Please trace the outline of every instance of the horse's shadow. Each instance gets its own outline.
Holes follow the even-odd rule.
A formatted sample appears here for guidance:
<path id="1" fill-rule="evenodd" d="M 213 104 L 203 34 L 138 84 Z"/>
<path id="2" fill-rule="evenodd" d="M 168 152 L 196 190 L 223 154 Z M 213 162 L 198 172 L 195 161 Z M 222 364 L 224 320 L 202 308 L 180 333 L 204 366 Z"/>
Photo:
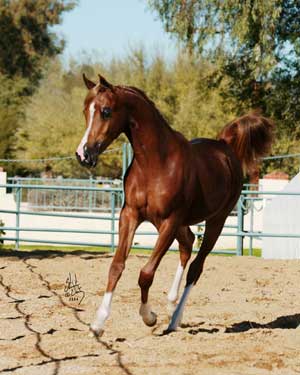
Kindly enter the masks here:
<path id="1" fill-rule="evenodd" d="M 231 326 L 226 328 L 224 332 L 227 333 L 240 333 L 248 331 L 252 329 L 296 329 L 300 324 L 300 314 L 292 314 L 294 315 L 281 316 L 270 322 L 262 324 L 263 323 L 259 323 L 252 321 L 244 321 L 237 323 L 235 323 Z M 206 329 L 208 328 L 197 328 L 205 323 L 204 322 L 200 322 L 196 324 L 183 324 L 181 327 L 184 329 L 190 328 L 188 331 L 189 334 L 194 335 L 201 333 L 209 333 L 211 334 L 219 332 L 219 328 Z"/>
<path id="2" fill-rule="evenodd" d="M 34 258 L 41 259 L 49 258 L 64 257 L 68 255 L 75 255 L 79 257 L 84 260 L 88 260 L 97 258 L 102 257 L 112 258 L 112 254 L 107 251 L 100 251 L 78 250 L 65 251 L 63 250 L 38 250 L 40 249 L 32 250 L 26 250 L 0 249 L 0 257 L 4 256 L 9 257 L 14 257 L 18 259 L 30 259 Z"/>
<path id="3" fill-rule="evenodd" d="M 233 324 L 231 327 L 226 327 L 225 333 L 238 333 L 245 332 L 252 329 L 296 329 L 300 324 L 300 314 L 292 314 L 294 315 L 281 316 L 270 322 L 263 324 L 251 321 L 245 321 L 238 323 Z"/>

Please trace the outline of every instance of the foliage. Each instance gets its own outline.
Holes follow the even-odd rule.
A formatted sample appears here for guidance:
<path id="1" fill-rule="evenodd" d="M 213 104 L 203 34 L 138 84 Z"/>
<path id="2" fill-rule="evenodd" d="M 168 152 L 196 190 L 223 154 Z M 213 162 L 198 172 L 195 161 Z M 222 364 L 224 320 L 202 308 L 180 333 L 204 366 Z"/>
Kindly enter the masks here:
<path id="1" fill-rule="evenodd" d="M 192 58 L 181 52 L 174 64 L 170 64 L 157 52 L 150 61 L 141 47 L 133 50 L 122 60 L 113 60 L 104 66 L 97 64 L 90 65 L 86 63 L 76 64 L 73 60 L 69 71 L 65 71 L 59 61 L 53 63 L 45 79 L 41 81 L 40 87 L 31 99 L 27 107 L 25 119 L 17 135 L 17 157 L 27 159 L 44 158 L 73 155 L 83 135 L 85 121 L 82 112 L 83 101 L 86 94 L 86 89 L 82 81 L 82 71 L 86 72 L 90 78 L 95 80 L 99 71 L 113 83 L 137 86 L 146 92 L 154 102 L 172 126 L 184 133 L 188 138 L 203 137 L 215 137 L 221 126 L 232 118 L 232 113 L 223 111 L 222 99 L 218 93 L 218 89 L 209 89 L 205 77 L 205 71 L 211 69 L 210 65 L 198 58 Z M 112 144 L 111 149 L 119 148 L 120 152 L 113 152 L 101 156 L 99 166 L 91 173 L 115 177 L 120 177 L 122 168 L 121 159 L 121 144 L 126 139 L 121 137 Z M 56 162 L 51 164 L 54 173 L 66 176 L 87 177 L 89 170 L 79 166 L 76 160 L 70 161 Z M 26 168 L 34 173 L 46 167 L 42 164 L 27 163 Z"/>
<path id="2" fill-rule="evenodd" d="M 148 0 L 149 5 L 158 14 L 164 25 L 166 31 L 172 33 L 192 51 L 196 50 L 201 54 L 217 57 L 224 57 L 228 59 L 243 58 L 242 63 L 246 64 L 255 79 L 260 79 L 266 76 L 275 65 L 286 56 L 287 50 L 283 51 L 288 41 L 290 49 L 289 54 L 294 53 L 299 40 L 300 24 L 300 4 L 299 0 L 247 0 L 242 2 L 238 0 L 227 0 L 223 1 L 215 0 Z M 237 60 L 230 63 L 239 63 Z"/>
<path id="3" fill-rule="evenodd" d="M 86 90 L 82 82 L 82 72 L 95 81 L 99 72 L 115 84 L 132 85 L 144 90 L 154 102 L 169 123 L 190 139 L 197 137 L 215 137 L 223 125 L 233 118 L 258 107 L 276 122 L 276 136 L 272 154 L 300 153 L 300 0 L 245 0 L 148 0 L 149 6 L 158 14 L 164 25 L 165 29 L 181 41 L 181 49 L 172 63 L 158 52 L 149 57 L 141 45 L 131 49 L 126 56 L 103 63 L 95 62 L 95 57 L 86 54 L 80 62 L 73 60 L 69 61 L 69 69 L 54 57 L 63 50 L 64 44 L 51 30 L 51 26 L 61 23 L 61 15 L 75 6 L 78 0 L 0 0 L 0 158 L 18 157 L 22 159 L 45 158 L 73 155 L 84 131 L 84 120 L 81 109 Z M 104 154 L 96 170 L 91 171 L 79 166 L 76 159 L 50 163 L 54 174 L 69 177 L 86 177 L 91 173 L 119 178 L 122 170 L 120 151 Z M 263 162 L 263 172 L 282 168 L 292 176 L 299 170 L 299 159 L 285 160 Z M 46 168 L 42 163 L 24 163 L 20 165 L 5 166 L 9 173 L 37 174 Z M 119 138 L 111 147 L 120 149 L 124 138 Z"/>
<path id="4" fill-rule="evenodd" d="M 219 88 L 218 95 L 222 97 L 224 106 L 229 111 L 239 115 L 253 109 L 259 109 L 276 121 L 276 132 L 273 154 L 300 153 L 300 114 L 299 109 L 300 83 L 300 0 L 247 0 L 242 2 L 238 0 L 165 0 L 148 0 L 148 4 L 158 15 L 167 31 L 176 37 L 188 50 L 190 54 L 200 56 L 213 64 L 213 69 L 207 73 L 211 88 Z M 289 160 L 264 163 L 264 171 L 276 168 L 289 167 L 288 173 L 295 174 L 299 169 L 299 164 L 297 158 L 293 161 Z"/>
<path id="5" fill-rule="evenodd" d="M 23 91 L 26 86 L 26 80 L 18 78 L 19 79 L 12 79 L 0 73 L 0 84 L 1 88 L 0 95 L 0 135 L 1 133 L 0 142 L 0 159 L 13 157 L 14 153 L 15 135 L 19 121 L 23 118 L 22 115 L 23 106 L 26 100 L 22 94 Z M 6 169 L 10 172 L 11 165 L 8 165 Z"/>
<path id="6" fill-rule="evenodd" d="M 240 113 L 249 111 L 249 103 L 243 102 L 238 109 L 234 98 L 225 95 L 230 79 L 225 78 L 216 86 L 211 79 L 216 70 L 216 65 L 199 55 L 180 52 L 173 63 L 168 62 L 159 52 L 149 58 L 141 46 L 132 50 L 122 59 L 114 59 L 107 64 L 91 63 L 88 55 L 85 61 L 78 63 L 71 60 L 69 70 L 65 69 L 58 60 L 52 63 L 39 88 L 28 104 L 25 119 L 17 135 L 17 157 L 27 159 L 74 155 L 84 131 L 85 121 L 81 110 L 86 91 L 82 81 L 83 71 L 92 79 L 97 80 L 97 73 L 101 72 L 111 83 L 137 86 L 146 92 L 172 126 L 183 133 L 189 139 L 200 137 L 214 138 L 223 126 Z M 300 86 L 299 76 L 278 68 L 270 78 L 270 87 L 266 101 L 268 114 L 276 120 L 277 132 L 273 153 L 280 154 L 299 152 L 299 113 L 294 109 L 299 107 L 300 96 L 295 94 Z M 54 174 L 69 177 L 86 177 L 91 173 L 104 176 L 120 177 L 122 168 L 121 157 L 121 144 L 126 138 L 120 138 L 112 144 L 111 149 L 119 148 L 119 152 L 113 152 L 101 156 L 98 167 L 91 171 L 79 166 L 76 160 L 51 163 Z M 263 162 L 263 173 L 276 169 L 282 169 L 292 175 L 297 172 L 298 160 L 287 160 Z M 29 173 L 37 174 L 45 168 L 44 164 L 28 163 L 24 165 Z"/>
<path id="7" fill-rule="evenodd" d="M 49 60 L 63 50 L 64 42 L 51 31 L 51 26 L 61 23 L 61 15 L 75 6 L 76 1 L 66 0 L 0 0 L 0 83 L 1 87 L 0 98 L 0 158 L 9 159 L 16 153 L 16 140 L 15 136 L 19 127 L 24 122 L 24 109 L 29 97 L 35 90 Z M 18 165 L 6 164 L 5 168 L 9 173 L 24 172 Z"/>
<path id="8" fill-rule="evenodd" d="M 23 159 L 41 159 L 55 157 L 75 156 L 75 151 L 84 132 L 84 117 L 82 113 L 83 101 L 86 94 L 86 90 L 80 79 L 80 74 L 74 75 L 74 82 L 71 81 L 71 73 L 66 74 L 57 60 L 52 65 L 46 78 L 42 80 L 40 86 L 27 105 L 25 115 L 25 119 L 17 134 L 17 156 Z M 88 177 L 90 172 L 86 169 L 79 166 L 77 160 L 73 159 L 53 163 L 52 168 L 54 174 L 69 177 Z M 30 171 L 35 173 L 40 172 L 45 169 L 45 164 L 41 163 L 29 163 L 24 165 Z M 117 158 L 116 154 L 109 158 L 108 169 L 113 168 Z M 104 171 L 97 170 L 97 173 L 109 174 L 105 169 L 107 164 L 106 158 L 104 158 Z M 120 169 L 117 172 L 111 172 L 112 177 L 116 173 L 119 175 Z"/>
<path id="9" fill-rule="evenodd" d="M 56 35 L 51 31 L 50 26 L 61 23 L 61 16 L 64 12 L 72 9 L 75 5 L 77 1 L 65 0 L 0 0 L 0 72 L 10 77 L 21 77 L 26 78 L 29 85 L 26 89 L 31 92 L 33 86 L 36 86 L 42 74 L 43 66 L 48 59 L 62 52 L 64 45 L 63 40 L 58 39 Z"/>

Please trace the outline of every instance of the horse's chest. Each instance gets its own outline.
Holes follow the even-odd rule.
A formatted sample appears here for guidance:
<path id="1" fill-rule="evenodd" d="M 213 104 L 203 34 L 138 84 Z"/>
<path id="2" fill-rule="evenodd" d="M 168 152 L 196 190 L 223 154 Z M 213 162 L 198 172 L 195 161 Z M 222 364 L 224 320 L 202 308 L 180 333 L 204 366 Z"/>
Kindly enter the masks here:
<path id="1" fill-rule="evenodd" d="M 149 177 L 139 173 L 134 179 L 129 176 L 126 191 L 126 201 L 132 206 L 136 207 L 144 218 L 147 220 L 154 218 L 165 218 L 178 206 L 184 184 L 180 183 L 181 173 L 171 173 L 169 168 L 166 174 L 166 170 L 158 176 L 157 174 L 153 174 Z"/>

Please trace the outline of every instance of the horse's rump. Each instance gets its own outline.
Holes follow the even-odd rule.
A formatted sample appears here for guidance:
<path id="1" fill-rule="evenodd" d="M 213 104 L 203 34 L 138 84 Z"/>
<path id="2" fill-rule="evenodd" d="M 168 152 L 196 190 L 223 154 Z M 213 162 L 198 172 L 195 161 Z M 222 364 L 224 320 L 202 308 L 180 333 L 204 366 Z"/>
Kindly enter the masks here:
<path id="1" fill-rule="evenodd" d="M 239 195 L 242 185 L 242 172 L 240 163 L 236 156 L 229 145 L 223 141 L 204 138 L 198 138 L 190 141 L 192 148 L 192 158 L 190 161 L 189 180 L 186 184 L 186 189 L 188 189 L 186 196 L 194 198 L 190 201 L 190 207 L 188 214 L 190 220 L 189 225 L 207 219 L 213 215 L 218 215 L 219 212 L 225 210 L 228 215 L 232 208 L 231 202 Z"/>

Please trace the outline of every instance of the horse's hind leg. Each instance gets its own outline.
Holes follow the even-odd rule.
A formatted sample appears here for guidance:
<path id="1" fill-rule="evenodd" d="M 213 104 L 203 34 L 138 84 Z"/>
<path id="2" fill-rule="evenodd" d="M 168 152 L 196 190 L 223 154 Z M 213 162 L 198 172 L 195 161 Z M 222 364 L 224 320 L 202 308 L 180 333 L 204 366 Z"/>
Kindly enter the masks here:
<path id="1" fill-rule="evenodd" d="M 174 279 L 171 287 L 168 294 L 168 304 L 167 306 L 168 310 L 168 314 L 170 318 L 173 314 L 176 306 L 176 302 L 178 298 L 178 295 L 180 286 L 185 268 L 190 258 L 195 237 L 195 236 L 192 232 L 188 226 L 184 227 L 180 227 L 176 234 L 176 238 L 179 244 L 180 259 Z"/>
<path id="2" fill-rule="evenodd" d="M 211 219 L 206 222 L 205 230 L 203 240 L 199 251 L 196 257 L 190 265 L 188 272 L 187 277 L 186 285 L 184 291 L 173 315 L 171 321 L 167 330 L 169 332 L 176 330 L 181 320 L 181 319 L 186 301 L 191 290 L 198 280 L 203 270 L 204 261 L 209 253 L 213 248 L 221 232 L 225 222 L 226 217 L 218 218 Z"/>

